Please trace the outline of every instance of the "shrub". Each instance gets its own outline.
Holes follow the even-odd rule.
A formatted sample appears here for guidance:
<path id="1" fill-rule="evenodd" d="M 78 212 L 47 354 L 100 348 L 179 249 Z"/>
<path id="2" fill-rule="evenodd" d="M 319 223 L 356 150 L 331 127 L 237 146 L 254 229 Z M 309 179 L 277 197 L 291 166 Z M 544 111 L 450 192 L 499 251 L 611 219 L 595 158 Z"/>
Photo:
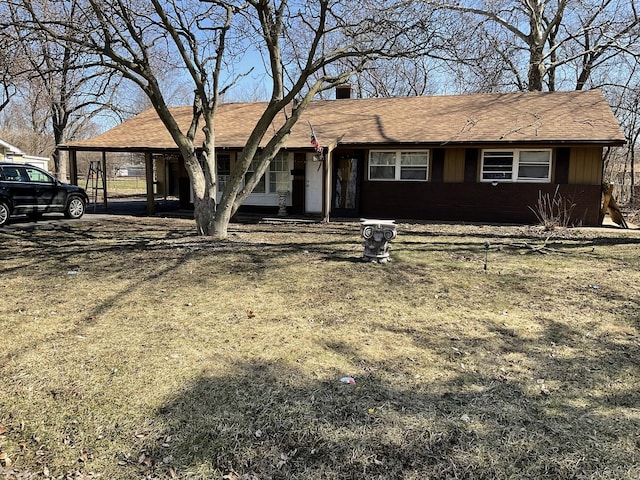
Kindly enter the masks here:
<path id="1" fill-rule="evenodd" d="M 538 201 L 535 207 L 529 207 L 533 212 L 541 225 L 548 231 L 554 230 L 555 228 L 572 226 L 572 212 L 576 204 L 564 197 L 559 192 L 559 186 L 557 186 L 553 195 L 549 193 L 544 194 L 540 190 Z"/>

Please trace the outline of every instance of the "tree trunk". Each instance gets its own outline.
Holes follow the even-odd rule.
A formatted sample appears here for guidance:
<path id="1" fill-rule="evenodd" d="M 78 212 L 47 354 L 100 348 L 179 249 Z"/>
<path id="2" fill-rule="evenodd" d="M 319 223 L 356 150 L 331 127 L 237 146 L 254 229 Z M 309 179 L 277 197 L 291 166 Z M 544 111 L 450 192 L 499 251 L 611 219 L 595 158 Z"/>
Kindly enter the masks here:
<path id="1" fill-rule="evenodd" d="M 203 199 L 200 199 L 194 196 L 194 217 L 198 234 L 206 236 L 217 236 L 216 231 L 216 204 L 215 200 L 207 196 Z M 224 230 L 226 235 L 226 226 Z"/>
<path id="2" fill-rule="evenodd" d="M 233 214 L 232 209 L 228 207 L 219 206 L 216 212 L 212 227 L 213 229 L 211 235 L 217 239 L 222 240 L 226 239 L 228 236 L 228 226 L 230 222 L 231 218 Z"/>
<path id="3" fill-rule="evenodd" d="M 530 31 L 528 39 L 530 58 L 529 56 L 528 85 L 529 91 L 543 91 L 543 82 L 546 71 L 544 63 L 545 56 L 544 54 L 546 41 L 545 28 L 543 23 L 544 15 L 545 2 L 539 0 L 526 2 L 529 9 L 529 19 Z"/>
<path id="4" fill-rule="evenodd" d="M 55 114 L 55 109 L 52 117 L 54 123 L 53 127 L 55 146 L 59 145 L 63 143 L 64 131 L 67 125 L 62 125 L 56 121 L 57 116 Z M 52 154 L 53 164 L 53 172 L 56 178 L 61 179 L 63 171 L 61 164 L 60 151 L 56 148 Z"/>
<path id="5" fill-rule="evenodd" d="M 57 148 L 52 152 L 53 166 L 53 174 L 57 179 L 62 181 L 66 181 L 62 174 L 61 152 Z M 58 145 L 58 143 L 55 144 Z"/>
<path id="6" fill-rule="evenodd" d="M 528 76 L 529 87 L 528 87 L 529 91 L 543 91 L 543 81 L 546 70 L 544 63 L 544 47 L 537 45 L 531 45 L 530 50 L 530 62 Z"/>

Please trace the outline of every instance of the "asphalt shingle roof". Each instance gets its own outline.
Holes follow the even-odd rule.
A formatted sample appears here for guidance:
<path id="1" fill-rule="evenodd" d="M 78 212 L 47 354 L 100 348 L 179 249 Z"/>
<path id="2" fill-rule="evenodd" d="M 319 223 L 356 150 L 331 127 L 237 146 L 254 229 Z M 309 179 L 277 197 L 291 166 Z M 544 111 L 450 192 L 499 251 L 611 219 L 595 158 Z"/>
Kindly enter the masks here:
<path id="1" fill-rule="evenodd" d="M 522 92 L 516 93 L 330 100 L 311 102 L 287 140 L 285 148 L 311 148 L 309 122 L 313 125 L 317 138 L 323 146 L 371 144 L 412 144 L 441 145 L 533 142 L 538 143 L 594 143 L 614 145 L 624 143 L 625 139 L 619 125 L 600 90 L 560 92 Z M 62 148 L 119 150 L 176 149 L 175 144 L 154 110 L 149 110 L 92 139 L 68 143 Z M 241 148 L 267 103 L 229 103 L 220 105 L 216 119 L 216 147 Z M 192 107 L 175 107 L 172 111 L 179 124 L 186 129 L 191 119 Z M 277 118 L 273 126 L 275 132 L 277 126 Z"/>

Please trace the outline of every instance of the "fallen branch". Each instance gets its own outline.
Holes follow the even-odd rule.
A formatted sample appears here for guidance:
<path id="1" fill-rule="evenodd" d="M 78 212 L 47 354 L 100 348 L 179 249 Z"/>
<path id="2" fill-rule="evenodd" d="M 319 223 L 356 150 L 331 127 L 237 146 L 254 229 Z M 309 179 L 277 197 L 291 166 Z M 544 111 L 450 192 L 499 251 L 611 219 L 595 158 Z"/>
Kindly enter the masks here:
<path id="1" fill-rule="evenodd" d="M 519 253 L 523 254 L 534 253 L 539 253 L 545 255 L 551 253 L 555 253 L 562 254 L 567 253 L 560 250 L 553 248 L 547 246 L 549 240 L 552 236 L 547 236 L 547 237 L 542 245 L 533 245 L 526 242 L 522 242 L 512 243 L 505 245 L 505 248 L 519 249 L 523 249 L 525 250 Z"/>

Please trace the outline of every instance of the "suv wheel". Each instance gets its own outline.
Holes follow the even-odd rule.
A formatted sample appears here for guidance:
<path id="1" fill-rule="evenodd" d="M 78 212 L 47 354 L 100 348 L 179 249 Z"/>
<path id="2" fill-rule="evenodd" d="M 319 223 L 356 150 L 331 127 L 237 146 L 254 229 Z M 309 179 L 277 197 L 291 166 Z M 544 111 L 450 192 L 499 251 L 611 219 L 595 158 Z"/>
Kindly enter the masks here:
<path id="1" fill-rule="evenodd" d="M 0 227 L 6 224 L 8 220 L 10 215 L 10 211 L 8 205 L 4 202 L 0 201 Z"/>
<path id="2" fill-rule="evenodd" d="M 84 215 L 86 207 L 85 203 L 79 196 L 74 196 L 69 199 L 67 206 L 65 210 L 65 216 L 72 219 L 79 219 Z"/>

